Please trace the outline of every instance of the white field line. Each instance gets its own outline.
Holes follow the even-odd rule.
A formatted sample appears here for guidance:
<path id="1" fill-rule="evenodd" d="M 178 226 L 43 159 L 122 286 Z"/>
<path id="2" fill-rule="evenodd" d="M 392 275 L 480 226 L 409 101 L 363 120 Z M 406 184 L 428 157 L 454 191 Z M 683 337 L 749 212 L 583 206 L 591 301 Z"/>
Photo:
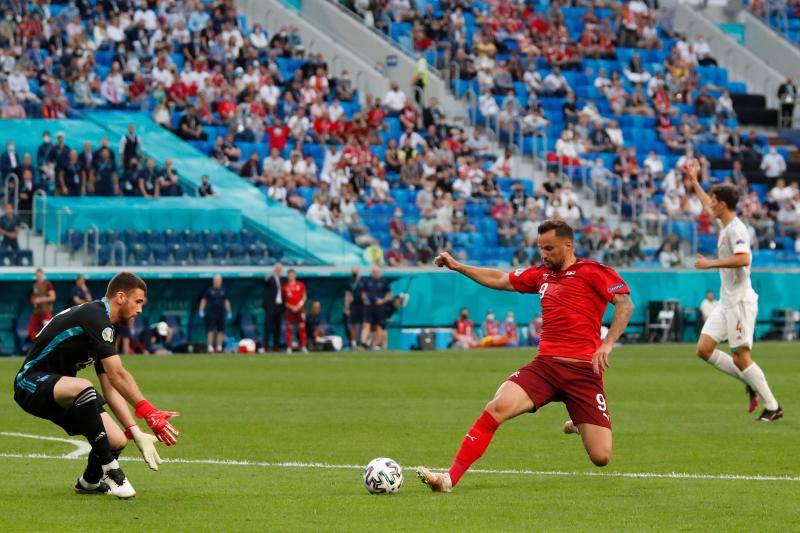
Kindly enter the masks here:
<path id="1" fill-rule="evenodd" d="M 469 471 L 481 474 L 537 476 L 628 478 L 655 479 L 721 480 L 744 481 L 777 481 L 800 482 L 800 476 L 743 475 L 727 474 L 662 473 L 594 472 L 547 471 L 527 470 L 517 470 L 475 469 Z M 318 469 L 339 470 L 363 470 L 363 465 L 293 462 L 267 462 L 239 460 L 164 458 L 163 463 L 214 465 L 272 468 Z M 21 459 L 72 460 L 81 459 L 76 456 L 37 454 L 18 454 L 0 453 L 0 458 Z M 120 461 L 140 461 L 139 457 L 121 457 Z M 434 468 L 434 470 L 446 470 L 439 468 Z"/>
<path id="2" fill-rule="evenodd" d="M 87 455 L 91 450 L 91 446 L 86 442 L 81 440 L 64 438 L 43 436 L 13 432 L 0 432 L 0 435 L 14 437 L 26 438 L 49 441 L 64 442 L 72 445 L 76 447 L 76 449 L 62 457 L 70 459 L 77 458 Z"/>

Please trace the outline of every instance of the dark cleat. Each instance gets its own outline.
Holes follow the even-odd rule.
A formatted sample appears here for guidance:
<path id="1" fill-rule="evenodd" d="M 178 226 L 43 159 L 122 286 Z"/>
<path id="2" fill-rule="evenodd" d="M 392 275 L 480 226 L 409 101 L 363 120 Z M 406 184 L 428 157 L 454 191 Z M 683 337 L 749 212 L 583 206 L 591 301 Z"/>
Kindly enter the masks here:
<path id="1" fill-rule="evenodd" d="M 759 397 L 755 390 L 747 384 L 745 389 L 749 399 L 748 412 L 750 413 L 754 412 L 760 401 Z"/>
<path id="2" fill-rule="evenodd" d="M 104 495 L 110 493 L 110 487 L 104 482 L 93 484 L 88 483 L 79 478 L 76 482 L 74 489 L 77 494 L 88 495 L 96 495 L 100 494 Z"/>
<path id="3" fill-rule="evenodd" d="M 779 405 L 776 410 L 772 410 L 764 409 L 761 414 L 755 421 L 762 422 L 770 422 L 775 421 L 783 417 L 783 411 Z"/>

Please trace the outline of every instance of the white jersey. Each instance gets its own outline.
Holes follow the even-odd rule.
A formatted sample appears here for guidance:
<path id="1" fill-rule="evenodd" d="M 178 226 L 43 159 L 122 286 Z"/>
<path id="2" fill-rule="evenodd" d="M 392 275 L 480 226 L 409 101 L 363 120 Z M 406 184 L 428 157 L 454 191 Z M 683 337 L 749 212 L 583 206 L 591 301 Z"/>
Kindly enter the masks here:
<path id="1" fill-rule="evenodd" d="M 746 266 L 735 268 L 720 268 L 721 287 L 720 294 L 720 304 L 725 307 L 731 307 L 743 302 L 757 302 L 757 296 L 751 285 L 750 276 L 750 264 Z M 746 226 L 737 216 L 726 226 L 720 230 L 717 246 L 719 259 L 726 259 L 738 253 L 743 253 L 751 254 L 750 236 Z"/>

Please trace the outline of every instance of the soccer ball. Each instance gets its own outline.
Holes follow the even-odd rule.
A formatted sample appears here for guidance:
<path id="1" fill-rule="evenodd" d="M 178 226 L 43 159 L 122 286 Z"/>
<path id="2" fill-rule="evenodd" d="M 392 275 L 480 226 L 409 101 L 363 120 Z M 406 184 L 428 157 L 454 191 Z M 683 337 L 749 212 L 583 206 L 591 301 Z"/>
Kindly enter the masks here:
<path id="1" fill-rule="evenodd" d="M 365 469 L 363 479 L 365 488 L 372 494 L 389 494 L 398 492 L 402 487 L 404 479 L 402 468 L 398 463 L 389 458 L 376 458 L 369 463 Z"/>

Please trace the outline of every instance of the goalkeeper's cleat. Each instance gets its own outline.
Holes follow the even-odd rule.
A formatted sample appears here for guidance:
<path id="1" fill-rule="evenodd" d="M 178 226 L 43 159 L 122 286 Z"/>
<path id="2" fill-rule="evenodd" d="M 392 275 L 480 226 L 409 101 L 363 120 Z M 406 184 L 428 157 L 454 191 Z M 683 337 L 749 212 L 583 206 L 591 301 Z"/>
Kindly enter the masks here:
<path id="1" fill-rule="evenodd" d="M 750 413 L 754 412 L 759 403 L 760 400 L 758 395 L 754 389 L 747 384 L 745 389 L 749 399 L 748 412 Z"/>
<path id="2" fill-rule="evenodd" d="M 108 470 L 106 473 L 107 478 L 105 478 L 111 494 L 121 499 L 127 499 L 135 497 L 136 494 L 134 489 L 126 477 L 122 469 L 118 468 Z"/>
<path id="3" fill-rule="evenodd" d="M 76 482 L 74 489 L 77 494 L 88 495 L 108 494 L 110 490 L 109 486 L 103 481 L 96 483 L 87 483 L 81 476 Z"/>
<path id="4" fill-rule="evenodd" d="M 770 422 L 775 421 L 783 417 L 783 412 L 780 406 L 778 406 L 777 409 L 773 410 L 764 409 L 761 414 L 755 421 L 762 422 Z"/>
<path id="5" fill-rule="evenodd" d="M 417 467 L 417 474 L 422 483 L 426 485 L 434 492 L 439 492 L 448 493 L 452 491 L 452 483 L 449 473 L 434 473 L 424 467 Z"/>
<path id="6" fill-rule="evenodd" d="M 565 422 L 563 426 L 563 432 L 566 434 L 579 434 L 580 432 L 578 427 L 573 423 L 571 419 Z"/>

